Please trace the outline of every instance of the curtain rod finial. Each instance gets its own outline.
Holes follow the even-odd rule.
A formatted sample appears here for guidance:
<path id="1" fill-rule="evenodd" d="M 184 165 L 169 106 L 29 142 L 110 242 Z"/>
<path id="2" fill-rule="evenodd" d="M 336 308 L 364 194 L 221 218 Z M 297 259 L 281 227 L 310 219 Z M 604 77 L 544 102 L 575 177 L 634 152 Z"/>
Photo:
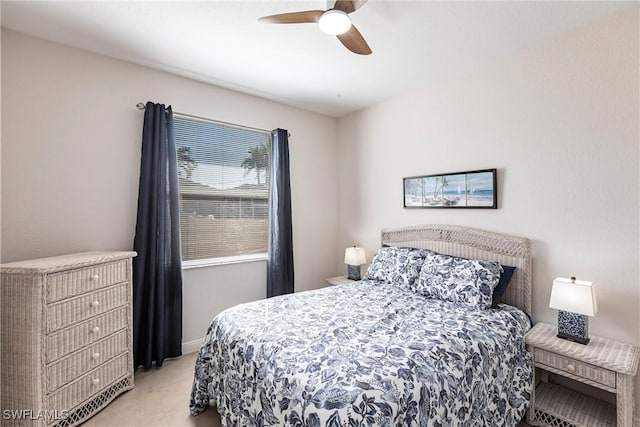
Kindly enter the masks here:
<path id="1" fill-rule="evenodd" d="M 136 107 L 140 110 L 144 110 L 145 108 L 145 103 L 144 105 L 141 101 L 140 103 L 136 104 Z"/>

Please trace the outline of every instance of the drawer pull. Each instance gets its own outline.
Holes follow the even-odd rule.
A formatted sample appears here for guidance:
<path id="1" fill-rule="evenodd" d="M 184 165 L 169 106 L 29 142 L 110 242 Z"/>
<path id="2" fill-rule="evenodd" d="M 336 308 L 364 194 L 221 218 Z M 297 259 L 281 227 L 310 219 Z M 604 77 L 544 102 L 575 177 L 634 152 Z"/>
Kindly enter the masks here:
<path id="1" fill-rule="evenodd" d="M 99 378 L 95 378 L 92 380 L 92 384 L 96 386 L 100 384 L 100 380 Z"/>
<path id="2" fill-rule="evenodd" d="M 92 357 L 95 361 L 96 360 L 100 358 L 100 353 L 98 352 L 94 353 L 93 352 Z"/>
<path id="3" fill-rule="evenodd" d="M 99 280 L 100 276 L 97 274 L 93 274 L 95 275 L 91 275 L 90 278 L 92 281 L 96 281 Z"/>
<path id="4" fill-rule="evenodd" d="M 92 307 L 99 307 L 100 305 L 100 303 L 97 299 L 95 302 L 94 300 L 91 304 Z"/>
<path id="5" fill-rule="evenodd" d="M 576 368 L 575 365 L 571 364 L 567 364 L 567 370 L 573 372 L 577 369 Z"/>
<path id="6" fill-rule="evenodd" d="M 97 334 L 100 330 L 101 329 L 97 326 L 96 326 L 92 328 L 91 331 L 92 333 Z"/>

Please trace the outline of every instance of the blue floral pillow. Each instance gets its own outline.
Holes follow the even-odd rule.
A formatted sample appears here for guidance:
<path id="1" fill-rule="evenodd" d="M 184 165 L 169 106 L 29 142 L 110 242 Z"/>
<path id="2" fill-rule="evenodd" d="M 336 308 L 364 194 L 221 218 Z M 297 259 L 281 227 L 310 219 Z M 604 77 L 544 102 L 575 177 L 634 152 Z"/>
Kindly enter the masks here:
<path id="1" fill-rule="evenodd" d="M 371 262 L 363 279 L 395 284 L 408 287 L 412 286 L 419 276 L 425 257 L 429 251 L 412 248 L 400 248 L 389 246 L 385 246 L 378 249 Z"/>
<path id="2" fill-rule="evenodd" d="M 502 270 L 500 264 L 492 261 L 472 260 L 433 253 L 428 253 L 423 264 L 418 280 L 414 284 L 411 289 L 418 293 L 430 298 L 438 299 L 481 309 L 491 308 L 493 291 L 498 283 Z"/>

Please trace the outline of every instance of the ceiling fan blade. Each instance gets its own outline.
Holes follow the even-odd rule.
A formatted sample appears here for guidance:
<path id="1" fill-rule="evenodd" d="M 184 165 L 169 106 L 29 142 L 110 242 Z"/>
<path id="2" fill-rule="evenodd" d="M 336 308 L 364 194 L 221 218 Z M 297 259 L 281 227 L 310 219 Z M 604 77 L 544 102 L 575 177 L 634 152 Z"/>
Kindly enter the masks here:
<path id="1" fill-rule="evenodd" d="M 361 7 L 368 0 L 337 0 L 333 8 L 339 10 L 343 11 L 348 14 L 353 12 Z"/>
<path id="2" fill-rule="evenodd" d="M 364 55 L 368 55 L 372 53 L 372 51 L 363 37 L 353 24 L 350 29 L 346 33 L 336 36 L 344 46 L 351 51 L 357 54 Z"/>
<path id="3" fill-rule="evenodd" d="M 319 10 L 309 10 L 309 11 L 286 13 L 267 16 L 259 18 L 259 22 L 282 24 L 305 23 L 317 23 L 320 17 L 325 11 Z"/>

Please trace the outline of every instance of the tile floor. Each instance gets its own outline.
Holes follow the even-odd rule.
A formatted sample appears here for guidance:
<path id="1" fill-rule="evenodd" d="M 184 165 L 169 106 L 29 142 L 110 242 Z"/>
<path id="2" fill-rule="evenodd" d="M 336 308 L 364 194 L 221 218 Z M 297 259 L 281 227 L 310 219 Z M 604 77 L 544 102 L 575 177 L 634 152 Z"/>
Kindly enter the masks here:
<path id="1" fill-rule="evenodd" d="M 193 377 L 193 370 L 197 353 L 190 353 L 178 359 L 165 361 L 164 366 L 158 369 L 154 368 L 148 371 L 138 370 L 135 376 L 135 388 L 118 397 L 106 408 L 85 423 L 83 427 L 136 427 L 140 426 L 167 427 L 220 427 L 220 419 L 216 409 L 212 407 L 197 417 L 190 417 L 188 407 Z M 522 423 L 517 427 L 526 427 L 527 424 Z"/>
<path id="2" fill-rule="evenodd" d="M 166 361 L 161 368 L 153 368 L 148 371 L 139 368 L 135 375 L 135 388 L 118 397 L 107 407 L 84 424 L 83 427 L 136 427 L 140 426 L 167 427 L 220 427 L 220 421 L 218 413 L 213 407 L 197 417 L 190 416 L 188 407 L 193 378 L 193 370 L 197 353 L 191 353 L 180 358 Z"/>

